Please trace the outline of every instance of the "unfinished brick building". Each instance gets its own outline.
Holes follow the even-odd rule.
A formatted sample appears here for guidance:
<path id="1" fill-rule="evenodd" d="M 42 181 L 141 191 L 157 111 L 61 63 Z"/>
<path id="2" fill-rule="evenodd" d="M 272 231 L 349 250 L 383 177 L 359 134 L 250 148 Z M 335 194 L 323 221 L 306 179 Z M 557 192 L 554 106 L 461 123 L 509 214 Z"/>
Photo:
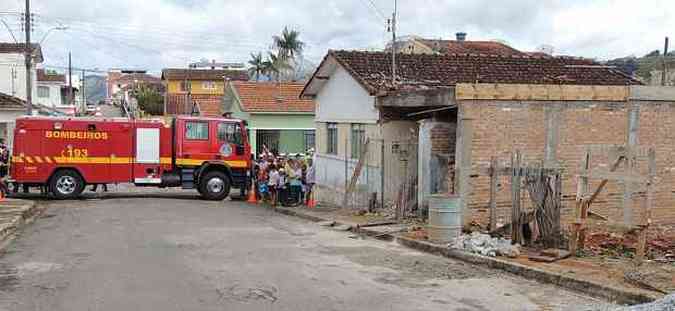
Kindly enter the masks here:
<path id="1" fill-rule="evenodd" d="M 391 58 L 389 54 L 373 52 L 331 51 L 322 64 L 330 62 L 347 72 L 375 98 L 375 107 L 379 113 L 378 122 L 385 131 L 388 123 L 415 122 L 418 141 L 418 203 L 423 207 L 425 196 L 435 192 L 456 192 L 461 198 L 464 223 L 476 222 L 484 226 L 489 223 L 490 177 L 485 173 L 493 157 L 506 164 L 517 149 L 524 155 L 525 161 L 559 169 L 562 173 L 563 222 L 568 222 L 577 192 L 579 166 L 587 151 L 620 146 L 631 148 L 637 153 L 632 162 L 638 163 L 648 148 L 654 148 L 656 155 L 656 175 L 653 183 L 652 222 L 661 225 L 675 225 L 674 189 L 671 155 L 675 141 L 675 91 L 665 88 L 645 87 L 638 81 L 609 66 L 604 66 L 587 59 L 543 56 L 509 56 L 466 54 L 428 55 L 398 55 L 397 60 L 397 74 L 395 87 L 391 81 Z M 644 186 L 635 180 L 623 181 L 610 181 L 594 203 L 593 212 L 605 218 L 638 223 L 645 193 Z M 510 205 L 509 180 L 501 178 L 497 193 L 497 216 L 508 222 Z M 593 165 L 605 166 L 612 154 L 595 155 Z M 320 68 L 312 80 L 331 80 L 330 71 Z M 433 163 L 434 154 L 448 154 L 446 163 Z M 588 187 L 596 186 L 601 180 L 590 180 Z M 438 176 L 444 165 L 448 169 L 442 176 Z M 445 185 L 442 190 L 428 185 Z M 333 106 L 341 101 L 332 99 Z M 311 80 L 306 90 L 313 87 Z"/>

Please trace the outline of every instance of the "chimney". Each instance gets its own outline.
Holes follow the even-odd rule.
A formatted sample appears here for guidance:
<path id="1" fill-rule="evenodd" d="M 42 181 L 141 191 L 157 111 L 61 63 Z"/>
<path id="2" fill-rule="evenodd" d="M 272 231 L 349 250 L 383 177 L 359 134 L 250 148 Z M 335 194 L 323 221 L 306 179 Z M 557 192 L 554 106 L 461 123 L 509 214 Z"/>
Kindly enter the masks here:
<path id="1" fill-rule="evenodd" d="M 456 40 L 459 41 L 465 41 L 466 39 L 467 34 L 464 32 L 457 32 L 456 35 Z"/>

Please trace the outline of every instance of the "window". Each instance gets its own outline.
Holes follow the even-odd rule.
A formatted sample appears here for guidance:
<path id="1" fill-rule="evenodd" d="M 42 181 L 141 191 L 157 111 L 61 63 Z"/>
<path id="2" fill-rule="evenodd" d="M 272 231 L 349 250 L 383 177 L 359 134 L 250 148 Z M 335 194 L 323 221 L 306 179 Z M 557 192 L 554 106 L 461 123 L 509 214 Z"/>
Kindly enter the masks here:
<path id="1" fill-rule="evenodd" d="M 237 145 L 241 145 L 242 143 L 241 126 L 237 123 L 218 123 L 218 129 L 217 133 L 219 141 L 232 143 Z"/>
<path id="2" fill-rule="evenodd" d="M 365 142 L 365 124 L 351 124 L 351 158 L 356 159 L 360 158 L 361 153 Z"/>
<path id="3" fill-rule="evenodd" d="M 304 132 L 303 130 L 304 140 L 304 147 L 305 151 L 315 148 L 315 131 L 313 130 L 305 130 Z"/>
<path id="4" fill-rule="evenodd" d="M 186 127 L 185 138 L 191 140 L 208 140 L 208 123 L 204 122 L 186 122 Z"/>
<path id="5" fill-rule="evenodd" d="M 50 95 L 50 91 L 49 87 L 45 86 L 38 86 L 37 91 L 37 96 L 41 98 L 48 98 Z"/>
<path id="6" fill-rule="evenodd" d="M 337 123 L 328 123 L 327 126 L 327 154 L 337 154 L 337 144 L 338 134 Z"/>
<path id="7" fill-rule="evenodd" d="M 210 90 L 214 90 L 216 89 L 216 85 L 215 81 L 202 81 L 202 89 Z"/>

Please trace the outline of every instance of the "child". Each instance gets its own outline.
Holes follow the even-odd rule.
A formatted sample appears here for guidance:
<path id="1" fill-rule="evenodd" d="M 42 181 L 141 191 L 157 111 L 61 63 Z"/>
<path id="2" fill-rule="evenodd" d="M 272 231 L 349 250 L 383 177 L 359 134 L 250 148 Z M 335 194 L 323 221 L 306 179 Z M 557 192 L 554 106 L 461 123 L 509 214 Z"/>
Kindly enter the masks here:
<path id="1" fill-rule="evenodd" d="M 274 164 L 269 165 L 269 173 L 268 190 L 270 195 L 270 199 L 272 206 L 276 206 L 277 198 L 277 186 L 279 182 L 280 176 Z"/>

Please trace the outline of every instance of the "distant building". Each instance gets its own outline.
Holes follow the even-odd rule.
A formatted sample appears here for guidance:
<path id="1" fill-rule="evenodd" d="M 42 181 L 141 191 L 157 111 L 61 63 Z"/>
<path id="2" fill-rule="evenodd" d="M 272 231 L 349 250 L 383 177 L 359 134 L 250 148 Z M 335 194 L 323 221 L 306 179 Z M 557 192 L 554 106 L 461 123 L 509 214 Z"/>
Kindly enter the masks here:
<path id="1" fill-rule="evenodd" d="M 106 98 L 111 101 L 118 93 L 121 89 L 132 83 L 141 81 L 151 83 L 161 83 L 160 79 L 154 76 L 147 74 L 147 70 L 123 69 L 110 69 L 107 74 L 106 85 Z"/>
<path id="2" fill-rule="evenodd" d="M 37 69 L 37 81 L 36 85 L 37 91 L 37 96 L 34 100 L 34 103 L 44 107 L 59 111 L 67 115 L 74 115 L 76 111 L 76 102 L 70 103 L 68 101 L 69 93 L 65 75 L 47 71 L 44 69 Z M 73 87 L 73 98 L 74 100 L 79 98 L 79 92 L 77 88 Z"/>
<path id="3" fill-rule="evenodd" d="M 272 152 L 291 154 L 303 153 L 314 146 L 315 139 L 314 106 L 313 100 L 298 98 L 304 85 L 300 83 L 274 82 L 260 82 L 232 81 L 226 85 L 225 95 L 223 102 L 223 112 L 228 113 L 231 117 L 248 120 L 249 140 L 253 151 L 258 155 L 262 153 L 264 144 Z"/>
<path id="4" fill-rule="evenodd" d="M 0 76 L 0 92 L 12 96 L 25 100 L 26 98 L 26 71 L 24 54 L 26 45 L 21 43 L 0 43 Z M 31 75 L 34 87 L 36 84 L 36 65 L 43 62 L 42 50 L 38 44 L 33 44 L 33 61 L 31 71 Z M 32 87 L 32 97 L 36 98 L 38 88 Z"/>
<path id="5" fill-rule="evenodd" d="M 412 54 L 474 54 L 497 55 L 505 56 L 522 55 L 526 55 L 529 53 L 520 51 L 504 43 L 496 41 L 472 41 L 466 40 L 467 33 L 458 32 L 455 40 L 439 39 L 430 39 L 417 36 L 407 36 L 397 40 L 394 46 L 397 53 Z M 391 44 L 389 44 L 386 49 L 391 52 Z"/>
<path id="6" fill-rule="evenodd" d="M 163 70 L 161 78 L 166 89 L 165 100 L 165 114 L 171 115 L 180 114 L 189 114 L 196 110 L 200 111 L 202 115 L 213 116 L 219 116 L 223 113 L 221 105 L 224 92 L 224 85 L 226 80 L 235 81 L 248 81 L 249 77 L 247 71 L 243 70 L 219 69 L 191 69 L 168 68 Z"/>

